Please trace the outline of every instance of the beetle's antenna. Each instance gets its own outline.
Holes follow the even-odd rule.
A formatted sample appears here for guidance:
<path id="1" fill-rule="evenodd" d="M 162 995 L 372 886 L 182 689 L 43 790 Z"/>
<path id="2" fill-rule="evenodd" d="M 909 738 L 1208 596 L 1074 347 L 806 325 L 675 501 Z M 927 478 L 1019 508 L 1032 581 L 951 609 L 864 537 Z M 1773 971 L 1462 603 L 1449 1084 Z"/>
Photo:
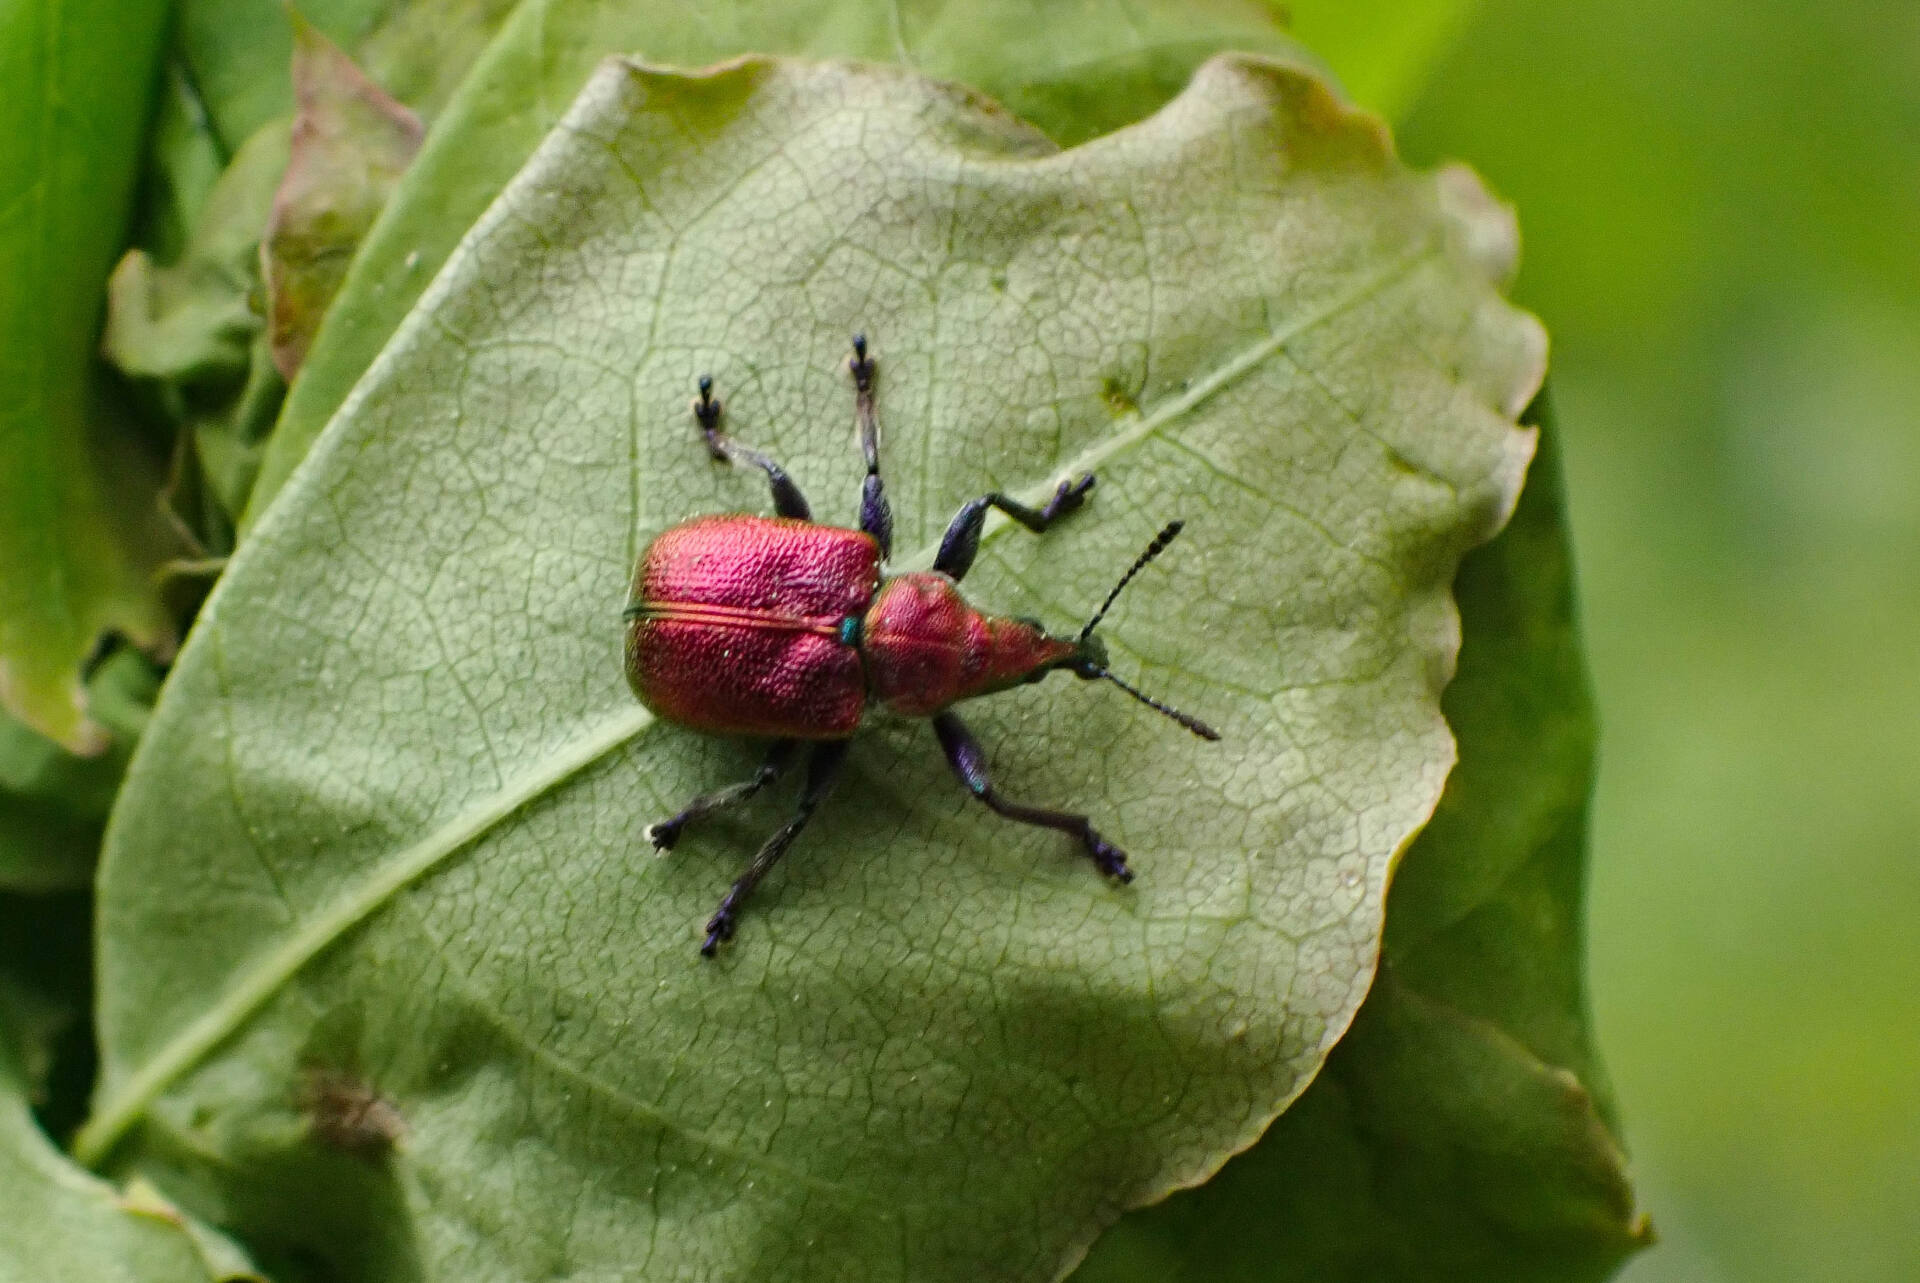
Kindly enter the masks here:
<path id="1" fill-rule="evenodd" d="M 1156 536 L 1121 578 L 1078 635 L 1077 641 L 1084 643 L 1090 636 L 1128 583 L 1155 558 L 1162 553 L 1183 528 L 1183 521 L 1175 520 L 1166 525 Z"/>
<path id="2" fill-rule="evenodd" d="M 1200 719 L 1176 709 L 1140 691 L 1104 668 L 1089 663 L 1074 669 L 1075 673 L 1084 678 L 1097 678 L 1109 681 L 1139 701 L 1172 719 L 1199 737 L 1211 741 L 1220 741 L 1220 734 Z"/>
<path id="3" fill-rule="evenodd" d="M 1220 740 L 1220 734 L 1204 722 L 1144 693 L 1115 675 L 1105 667 L 1105 648 L 1092 634 L 1122 591 L 1135 576 L 1166 549 L 1183 528 L 1184 522 L 1177 520 L 1167 524 L 1154 538 L 1124 574 L 1080 632 L 1076 640 L 1081 653 L 1067 666 L 1082 679 L 1102 679 L 1112 683 L 1134 698 L 1175 721 L 1199 737 L 1211 741 Z"/>

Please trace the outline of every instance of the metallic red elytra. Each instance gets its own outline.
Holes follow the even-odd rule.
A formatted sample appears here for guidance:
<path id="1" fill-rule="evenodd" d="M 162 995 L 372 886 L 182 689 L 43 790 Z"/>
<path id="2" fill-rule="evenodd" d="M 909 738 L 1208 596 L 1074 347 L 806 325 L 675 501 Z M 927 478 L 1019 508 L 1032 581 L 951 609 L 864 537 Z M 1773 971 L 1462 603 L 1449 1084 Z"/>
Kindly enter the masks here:
<path id="1" fill-rule="evenodd" d="M 800 490 L 771 457 L 726 438 L 710 378 L 701 377 L 694 415 L 714 459 L 766 472 L 778 516 L 721 515 L 698 518 L 665 530 L 641 553 L 627 609 L 626 670 L 641 703 L 666 720 L 707 733 L 770 738 L 775 743 L 755 776 L 697 798 L 678 814 L 646 830 L 656 848 L 671 848 L 687 824 L 752 796 L 780 776 L 803 741 L 815 741 L 796 814 L 762 847 L 708 922 L 701 952 L 709 957 L 734 932 L 739 906 L 782 855 L 819 805 L 868 706 L 876 703 L 903 715 L 930 718 L 951 766 L 968 790 L 997 813 L 1022 822 L 1058 829 L 1077 837 L 1104 874 L 1131 881 L 1124 853 L 1096 833 L 1086 816 L 1031 807 L 1005 798 L 991 785 L 982 748 L 949 706 L 1065 670 L 1085 679 L 1105 679 L 1209 741 L 1219 736 L 1205 724 L 1139 692 L 1108 671 L 1106 649 L 1093 631 L 1126 584 L 1171 542 L 1182 526 L 1172 522 L 1157 535 L 1074 638 L 1053 637 L 1036 621 L 987 614 L 971 607 L 955 587 L 974 561 L 987 512 L 995 507 L 1036 534 L 1081 505 L 1094 477 L 1061 483 L 1046 506 L 1036 510 L 995 491 L 965 504 L 946 530 L 932 570 L 883 577 L 881 567 L 890 552 L 891 514 L 880 478 L 872 361 L 864 336 L 855 335 L 849 367 L 856 389 L 856 417 L 867 469 L 858 531 L 817 525 Z"/>

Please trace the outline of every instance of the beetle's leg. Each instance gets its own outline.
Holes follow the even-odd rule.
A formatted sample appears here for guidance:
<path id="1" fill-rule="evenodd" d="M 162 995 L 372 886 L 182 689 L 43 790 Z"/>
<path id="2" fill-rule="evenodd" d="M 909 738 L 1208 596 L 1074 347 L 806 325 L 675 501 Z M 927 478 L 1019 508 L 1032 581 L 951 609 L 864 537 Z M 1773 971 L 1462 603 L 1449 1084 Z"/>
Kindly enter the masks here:
<path id="1" fill-rule="evenodd" d="M 879 473 L 878 450 L 879 430 L 873 390 L 874 360 L 868 355 L 866 335 L 856 334 L 852 338 L 853 353 L 847 365 L 855 383 L 856 399 L 856 417 L 866 469 L 862 492 L 859 528 L 877 541 L 883 561 L 891 555 L 892 514 Z"/>
<path id="2" fill-rule="evenodd" d="M 806 783 L 795 815 L 764 844 L 724 898 L 706 925 L 707 934 L 699 952 L 711 958 L 721 943 L 731 938 L 736 927 L 736 915 L 740 905 L 785 853 L 827 792 L 847 752 L 848 740 L 823 741 L 815 747 L 809 761 Z"/>
<path id="3" fill-rule="evenodd" d="M 698 396 L 693 403 L 693 411 L 711 456 L 717 461 L 761 468 L 769 478 L 775 510 L 779 516 L 801 520 L 811 520 L 811 512 L 807 501 L 787 473 L 769 455 L 733 441 L 720 430 L 723 403 L 712 395 L 713 379 L 704 374 L 698 381 Z"/>
<path id="4" fill-rule="evenodd" d="M 1025 805 L 1005 798 L 991 784 L 982 746 L 960 719 L 949 710 L 933 717 L 933 727 L 954 773 L 974 796 L 1002 816 L 1024 823 L 1055 829 L 1072 835 L 1081 842 L 1100 871 L 1125 883 L 1133 879 L 1123 851 L 1101 837 L 1084 815 L 1048 810 Z"/>
<path id="5" fill-rule="evenodd" d="M 1079 509 L 1095 480 L 1090 473 L 1075 481 L 1062 481 L 1047 504 L 1037 511 L 999 492 L 993 492 L 969 502 L 961 508 L 944 534 L 933 568 L 956 580 L 961 579 L 970 568 L 977 552 L 985 518 L 990 507 L 996 507 L 1034 533 L 1044 532 L 1058 518 Z"/>
<path id="6" fill-rule="evenodd" d="M 648 826 L 643 834 L 653 846 L 663 852 L 672 849 L 686 824 L 747 800 L 778 779 L 790 763 L 799 742 L 794 740 L 780 740 L 772 745 L 763 763 L 753 776 L 697 797 L 670 819 Z"/>

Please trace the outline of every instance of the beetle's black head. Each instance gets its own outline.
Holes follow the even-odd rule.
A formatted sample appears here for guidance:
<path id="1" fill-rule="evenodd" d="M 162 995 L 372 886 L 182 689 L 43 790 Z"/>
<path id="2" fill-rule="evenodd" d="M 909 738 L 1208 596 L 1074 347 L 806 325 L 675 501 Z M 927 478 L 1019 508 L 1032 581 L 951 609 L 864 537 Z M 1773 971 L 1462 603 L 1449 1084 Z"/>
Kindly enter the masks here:
<path id="1" fill-rule="evenodd" d="M 1097 675 L 1087 669 L 1105 670 L 1109 662 L 1108 652 L 1103 639 L 1094 634 L 1086 633 L 1075 639 L 1076 653 L 1065 665 L 1084 678 Z"/>
<path id="2" fill-rule="evenodd" d="M 1103 640 L 1094 631 L 1120 593 L 1145 566 L 1162 553 L 1183 528 L 1183 522 L 1175 521 L 1165 526 L 1125 573 L 1074 640 L 1075 652 L 1059 664 L 1084 680 L 1106 680 L 1205 739 L 1218 740 L 1220 735 L 1205 723 L 1141 692 L 1116 676 L 1109 669 L 1109 655 Z"/>

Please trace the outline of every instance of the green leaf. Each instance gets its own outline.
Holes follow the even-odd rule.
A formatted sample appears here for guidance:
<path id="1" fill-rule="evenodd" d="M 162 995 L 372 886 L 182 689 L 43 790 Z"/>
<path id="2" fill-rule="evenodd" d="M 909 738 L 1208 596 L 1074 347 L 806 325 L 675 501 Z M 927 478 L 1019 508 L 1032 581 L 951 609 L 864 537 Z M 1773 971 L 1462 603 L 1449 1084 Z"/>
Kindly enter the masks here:
<path id="1" fill-rule="evenodd" d="M 124 648 L 106 660 L 87 682 L 88 704 L 94 716 L 113 736 L 108 752 L 88 759 L 75 756 L 18 721 L 0 712 L 0 890 L 43 891 L 89 885 L 107 813 L 158 690 L 158 677 L 144 657 Z"/>
<path id="2" fill-rule="evenodd" d="M 291 10 L 349 53 L 386 92 L 431 119 L 515 5 L 515 0 L 302 0 L 297 6 L 229 0 L 180 0 L 174 47 L 198 93 L 215 134 L 232 146 L 274 120 L 288 118 L 295 110 L 295 96 L 287 73 L 296 45 Z"/>
<path id="3" fill-rule="evenodd" d="M 1570 1072 L 1541 1062 L 1496 1028 L 1418 995 L 1387 966 L 1352 1027 L 1315 1084 L 1253 1149 L 1204 1187 L 1127 1220 L 1103 1239 L 1075 1280 L 1086 1283 L 1126 1281 L 1388 1279 L 1399 1281 L 1487 1279 L 1560 1283 L 1605 1279 L 1646 1240 L 1644 1223 L 1634 1220 L 1619 1147 L 1597 1116 L 1590 1094 Z"/>
<path id="4" fill-rule="evenodd" d="M 702 66 L 750 52 L 852 57 L 897 62 L 927 74 L 968 84 L 997 99 L 1065 145 L 1083 141 L 1142 118 L 1172 97 L 1206 56 L 1231 48 L 1301 58 L 1270 9 L 1254 0 L 1207 0 L 1143 5 L 1113 0 L 1037 7 L 1023 0 L 966 3 L 938 0 L 903 5 L 864 0 L 770 0 L 721 6 L 666 8 L 617 0 L 529 0 L 519 6 L 445 112 L 354 261 L 337 302 L 338 323 L 323 327 L 270 442 L 243 529 L 266 507 L 456 244 L 545 135 L 603 56 L 639 51 L 655 63 Z"/>
<path id="5" fill-rule="evenodd" d="M 204 198 L 189 239 L 176 261 L 161 267 L 144 249 L 130 249 L 109 281 L 105 354 L 122 372 L 152 388 L 162 415 L 183 430 L 181 448 L 191 450 L 189 467 L 176 462 L 173 504 L 203 545 L 225 552 L 233 521 L 250 492 L 262 444 L 278 410 L 284 387 L 266 349 L 260 238 L 289 155 L 289 125 L 282 120 L 263 126 L 240 148 Z M 179 489 L 204 476 L 210 510 L 184 501 Z"/>
<path id="6" fill-rule="evenodd" d="M 1511 263 L 1511 223 L 1457 172 L 1440 181 L 1399 169 L 1378 126 L 1284 64 L 1219 60 L 1149 122 L 1065 152 L 971 93 L 881 69 L 755 60 L 691 77 L 611 63 L 463 246 L 208 602 L 123 790 L 101 879 L 103 1090 L 78 1152 L 192 1175 L 249 1235 L 331 1254 L 345 1240 L 417 1244 L 422 1276 L 477 1279 L 625 1269 L 697 1277 L 1054 1278 L 1119 1211 L 1206 1177 L 1304 1088 L 1368 987 L 1390 867 L 1434 806 L 1454 753 L 1438 705 L 1458 637 L 1449 586 L 1460 556 L 1505 519 L 1533 441 L 1511 421 L 1539 382 L 1545 339 L 1490 283 Z M 1091 509 L 1043 541 L 995 529 L 968 586 L 995 605 L 1061 622 L 1080 618 L 1168 515 L 1189 517 L 1191 537 L 1132 589 L 1109 624 L 1118 667 L 1226 732 L 1210 747 L 1115 695 L 1060 681 L 995 697 L 972 712 L 1009 792 L 1089 808 L 1141 871 L 1132 889 L 1107 885 L 1054 834 L 1017 828 L 969 803 L 921 726 L 880 721 L 855 750 L 849 775 L 716 963 L 697 958 L 700 926 L 772 810 L 717 825 L 648 860 L 640 827 L 750 764 L 758 752 L 654 723 L 621 679 L 619 608 L 640 543 L 691 514 L 760 503 L 763 488 L 708 461 L 685 409 L 694 375 L 715 373 L 741 435 L 779 456 L 828 514 L 857 481 L 844 343 L 856 325 L 875 338 L 902 566 L 925 565 L 954 507 L 989 488 L 1035 499 L 1086 468 L 1102 477 Z M 303 1073 L 363 1068 L 405 1137 L 354 1195 L 316 1177 L 308 1131 L 288 1104 Z"/>
<path id="7" fill-rule="evenodd" d="M 131 241 L 161 261 L 174 262 L 184 250 L 205 205 L 228 163 L 228 152 L 214 132 L 201 99 L 185 65 L 176 52 L 169 55 L 163 68 L 161 91 L 148 137 L 140 200 Z"/>
<path id="8" fill-rule="evenodd" d="M 286 386 L 264 334 L 263 317 L 272 310 L 282 369 L 293 369 L 354 248 L 391 190 L 393 175 L 417 145 L 418 119 L 358 69 L 318 28 L 281 4 L 186 0 L 178 23 L 148 157 L 147 198 L 132 250 L 115 273 L 106 348 L 111 360 L 150 389 L 159 416 L 180 429 L 170 504 L 203 553 L 224 554 L 252 487 L 263 447 L 280 410 Z M 437 107 L 504 15 L 506 0 L 320 0 L 307 8 L 366 59 L 387 86 L 420 110 Z M 275 230 L 267 227 L 282 174 L 288 181 Z M 292 123 L 296 79 L 305 82 L 300 123 Z M 267 263 L 272 289 L 262 278 L 262 238 L 274 240 Z M 289 130 L 300 140 L 289 168 Z"/>
<path id="9" fill-rule="evenodd" d="M 144 249 L 131 249 L 121 261 L 110 280 L 108 322 L 103 344 L 106 355 L 129 377 L 167 381 L 182 398 L 190 388 L 203 400 L 245 378 L 254 341 L 261 330 L 259 244 L 276 188 L 289 160 L 289 125 L 282 121 L 268 124 L 246 141 L 207 193 L 189 239 L 177 261 L 161 267 Z"/>
<path id="10" fill-rule="evenodd" d="M 1461 759 L 1431 822 L 1397 878 L 1390 898 L 1386 954 L 1407 986 L 1504 1032 L 1544 1062 L 1566 1068 L 1592 1089 L 1603 1114 L 1611 1115 L 1609 1093 L 1587 1025 L 1582 963 L 1588 801 L 1594 775 L 1594 712 L 1579 640 L 1559 467 L 1558 441 L 1544 396 L 1533 411 L 1546 429 L 1528 488 L 1500 539 L 1466 558 L 1456 585 L 1466 631 L 1459 672 L 1442 705 L 1462 748 Z"/>
<path id="11" fill-rule="evenodd" d="M 32 1117 L 20 1035 L 23 1024 L 38 1019 L 4 975 L 0 975 L 0 1204 L 6 1207 L 6 1233 L 0 1237 L 0 1277 L 11 1279 L 57 1279 L 65 1283 L 203 1283 L 240 1274 L 238 1254 L 203 1231 L 190 1227 L 178 1211 L 152 1197 L 130 1198 L 76 1166 L 50 1144 Z"/>
<path id="12" fill-rule="evenodd" d="M 169 551 L 151 542 L 136 515 L 152 507 L 140 497 L 139 452 L 114 427 L 93 379 L 102 287 L 123 235 L 166 6 L 152 0 L 19 0 L 0 8 L 0 223 L 0 460 L 0 686 L 0 707 L 75 752 L 98 753 L 108 744 L 105 731 L 86 714 L 78 669 L 102 632 L 116 629 L 149 649 L 170 649 L 173 633 L 149 572 Z"/>
<path id="13" fill-rule="evenodd" d="M 1592 776 L 1593 719 L 1576 633 L 1553 432 L 1547 432 L 1514 519 L 1494 542 L 1468 556 L 1455 583 L 1464 625 L 1460 672 L 1442 700 L 1461 755 L 1434 818 L 1409 851 L 1388 901 L 1387 967 L 1321 1076 L 1255 1147 L 1203 1187 L 1127 1218 L 1098 1243 L 1076 1282 L 1335 1278 L 1599 1280 L 1651 1238 L 1644 1219 L 1636 1215 L 1588 1027 L 1580 975 L 1587 790 Z"/>
<path id="14" fill-rule="evenodd" d="M 1295 34 L 1328 62 L 1357 102 L 1398 120 L 1411 107 L 1430 75 L 1478 10 L 1478 0 L 1286 0 L 1284 6 Z"/>
<path id="15" fill-rule="evenodd" d="M 304 359 L 322 315 L 338 289 L 349 260 L 420 145 L 422 127 L 418 117 L 375 85 L 340 49 L 308 23 L 298 21 L 292 75 L 297 103 L 290 160 L 276 193 L 261 250 L 269 298 L 269 324 L 274 364 L 284 378 L 291 379 Z"/>

